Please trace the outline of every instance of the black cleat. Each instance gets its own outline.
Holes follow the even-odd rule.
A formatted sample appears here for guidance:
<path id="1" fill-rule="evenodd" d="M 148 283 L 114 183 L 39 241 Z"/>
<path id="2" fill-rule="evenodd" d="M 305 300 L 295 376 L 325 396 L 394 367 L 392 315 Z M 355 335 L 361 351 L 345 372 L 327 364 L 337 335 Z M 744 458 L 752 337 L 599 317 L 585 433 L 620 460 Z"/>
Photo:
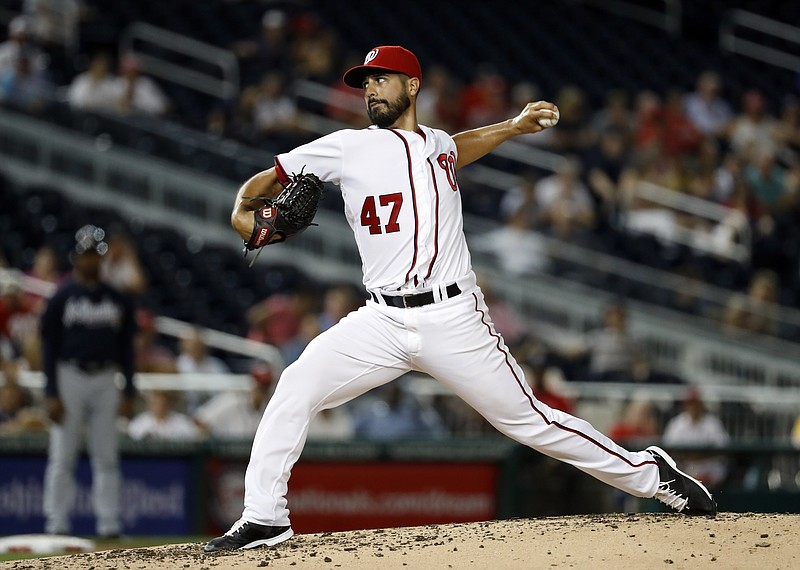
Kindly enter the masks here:
<path id="1" fill-rule="evenodd" d="M 212 552 L 223 550 L 251 549 L 260 546 L 272 546 L 287 540 L 292 537 L 294 533 L 290 526 L 268 526 L 240 520 L 235 523 L 228 532 L 221 536 L 213 539 L 204 546 L 204 552 Z"/>
<path id="2" fill-rule="evenodd" d="M 715 516 L 717 512 L 717 506 L 711 494 L 701 482 L 691 477 L 677 468 L 675 461 L 663 450 L 656 446 L 651 446 L 646 449 L 655 459 L 659 468 L 660 481 L 654 498 L 679 512 L 689 515 L 702 515 Z"/>

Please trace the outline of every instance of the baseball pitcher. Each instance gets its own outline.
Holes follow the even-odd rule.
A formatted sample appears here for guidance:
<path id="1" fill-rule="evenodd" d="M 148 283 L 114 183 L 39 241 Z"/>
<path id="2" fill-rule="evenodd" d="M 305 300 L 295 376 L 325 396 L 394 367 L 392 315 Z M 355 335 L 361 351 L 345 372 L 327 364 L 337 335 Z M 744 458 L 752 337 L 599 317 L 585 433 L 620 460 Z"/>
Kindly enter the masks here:
<path id="1" fill-rule="evenodd" d="M 477 160 L 514 136 L 539 132 L 558 122 L 558 109 L 550 102 L 531 102 L 513 119 L 453 135 L 417 123 L 416 100 L 424 81 L 416 55 L 399 46 L 379 46 L 368 52 L 364 63 L 345 72 L 344 83 L 362 91 L 372 126 L 362 130 L 340 130 L 276 157 L 274 167 L 255 175 L 240 188 L 231 220 L 249 250 L 283 240 L 304 228 L 318 192 L 310 177 L 337 185 L 344 197 L 346 217 L 353 231 L 363 264 L 363 282 L 371 300 L 312 341 L 300 358 L 283 372 L 256 434 L 246 475 L 243 515 L 227 533 L 210 541 L 204 550 L 237 549 L 276 544 L 293 536 L 286 497 L 290 471 L 302 452 L 310 420 L 322 410 L 338 406 L 411 370 L 428 373 L 472 406 L 502 433 L 547 455 L 565 461 L 615 487 L 639 497 L 653 497 L 687 514 L 714 514 L 717 508 L 709 492 L 698 482 L 678 470 L 673 460 L 659 448 L 633 452 L 623 449 L 584 421 L 538 402 L 492 321 L 473 272 L 465 238 L 457 170 Z M 306 183 L 299 191 L 298 206 L 291 206 L 298 177 Z M 298 224 L 280 222 L 286 217 L 301 220 Z"/>

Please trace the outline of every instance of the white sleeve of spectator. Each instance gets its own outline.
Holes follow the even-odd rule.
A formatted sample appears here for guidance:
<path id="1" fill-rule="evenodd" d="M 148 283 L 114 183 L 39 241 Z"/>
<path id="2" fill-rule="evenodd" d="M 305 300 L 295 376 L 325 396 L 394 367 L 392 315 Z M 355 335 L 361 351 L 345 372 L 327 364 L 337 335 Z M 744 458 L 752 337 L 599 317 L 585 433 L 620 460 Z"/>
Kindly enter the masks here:
<path id="1" fill-rule="evenodd" d="M 149 114 L 163 114 L 167 109 L 167 100 L 160 88 L 156 83 L 147 77 L 139 78 L 140 84 L 137 90 L 137 106 L 143 111 Z"/>

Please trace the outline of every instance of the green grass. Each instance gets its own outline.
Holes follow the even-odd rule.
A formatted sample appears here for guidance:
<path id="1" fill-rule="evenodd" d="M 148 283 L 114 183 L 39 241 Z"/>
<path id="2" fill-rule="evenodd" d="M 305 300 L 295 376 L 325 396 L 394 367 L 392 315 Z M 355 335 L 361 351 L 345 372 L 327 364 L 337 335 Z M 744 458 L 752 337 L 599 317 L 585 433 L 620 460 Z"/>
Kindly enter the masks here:
<path id="1" fill-rule="evenodd" d="M 103 550 L 137 548 L 174 544 L 204 542 L 212 538 L 208 536 L 160 536 L 156 537 L 138 536 L 134 537 L 125 537 L 118 539 L 96 539 L 87 537 L 95 541 L 97 551 Z M 21 553 L 0 553 L 0 562 L 6 562 L 10 561 L 53 556 L 58 556 L 53 554 L 38 554 L 19 552 Z"/>

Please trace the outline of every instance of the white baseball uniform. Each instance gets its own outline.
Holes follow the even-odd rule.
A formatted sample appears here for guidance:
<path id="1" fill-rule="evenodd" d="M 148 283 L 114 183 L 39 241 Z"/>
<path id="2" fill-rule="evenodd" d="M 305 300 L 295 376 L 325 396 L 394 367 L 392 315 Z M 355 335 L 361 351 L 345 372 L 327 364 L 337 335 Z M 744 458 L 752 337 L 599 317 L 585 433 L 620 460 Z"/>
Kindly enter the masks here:
<path id="1" fill-rule="evenodd" d="M 246 475 L 243 520 L 271 526 L 290 525 L 285 496 L 291 469 L 301 453 L 311 419 L 321 410 L 338 406 L 411 370 L 427 373 L 461 397 L 504 434 L 547 455 L 569 463 L 611 485 L 640 497 L 654 497 L 660 474 L 652 455 L 623 449 L 582 420 L 539 403 L 490 318 L 481 290 L 477 287 L 464 235 L 460 194 L 456 178 L 457 148 L 452 138 L 443 131 L 421 126 L 417 132 L 389 129 L 341 130 L 275 158 L 279 179 L 304 171 L 339 186 L 344 197 L 346 216 L 356 238 L 363 265 L 363 281 L 372 299 L 311 342 L 299 359 L 284 371 L 257 430 Z"/>

